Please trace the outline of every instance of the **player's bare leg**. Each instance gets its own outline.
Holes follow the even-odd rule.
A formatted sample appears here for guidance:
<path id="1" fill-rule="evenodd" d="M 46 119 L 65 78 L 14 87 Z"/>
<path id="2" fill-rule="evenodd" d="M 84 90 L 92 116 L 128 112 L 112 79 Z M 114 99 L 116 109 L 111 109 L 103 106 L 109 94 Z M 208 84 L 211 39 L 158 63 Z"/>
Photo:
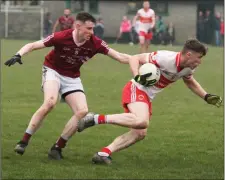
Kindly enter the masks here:
<path id="1" fill-rule="evenodd" d="M 109 145 L 103 148 L 93 156 L 92 161 L 92 162 L 96 164 L 101 163 L 109 165 L 112 163 L 112 158 L 109 156 L 114 152 L 116 152 L 127 148 L 139 141 L 144 139 L 147 134 L 147 129 L 138 129 L 140 130 L 135 129 L 131 129 L 130 131 L 118 137 Z"/>
<path id="2" fill-rule="evenodd" d="M 24 135 L 21 141 L 17 143 L 16 147 L 15 148 L 15 152 L 22 155 L 25 151 L 26 146 L 27 146 L 29 141 L 31 137 L 38 129 L 41 125 L 43 120 L 48 113 L 53 109 L 57 102 L 58 97 L 59 85 L 57 81 L 46 81 L 43 86 L 44 96 L 44 101 L 40 108 L 36 111 L 32 117 Z"/>
<path id="3" fill-rule="evenodd" d="M 79 121 L 78 126 L 78 132 L 80 132 L 89 127 L 100 124 L 112 124 L 130 128 L 139 129 L 144 129 L 148 127 L 149 123 L 149 116 L 147 112 L 150 110 L 148 110 L 148 106 L 146 103 L 140 102 L 135 102 L 130 104 L 128 104 L 138 108 L 140 112 L 143 112 L 143 115 L 139 115 L 135 113 L 124 113 L 118 114 L 106 115 L 92 114 L 88 115 Z"/>
<path id="4" fill-rule="evenodd" d="M 71 108 L 73 112 L 73 116 L 71 118 L 67 123 L 65 126 L 61 135 L 57 141 L 52 147 L 49 152 L 48 155 L 50 159 L 54 159 L 59 160 L 63 158 L 62 155 L 62 151 L 61 149 L 65 147 L 67 142 L 69 139 L 71 137 L 76 133 L 77 129 L 77 125 L 78 121 L 86 115 L 88 111 L 87 103 L 85 95 L 83 92 L 75 92 L 70 94 L 65 97 L 65 100 L 67 103 Z"/>
<path id="5" fill-rule="evenodd" d="M 147 128 L 143 129 L 132 129 L 128 132 L 118 137 L 109 145 L 101 149 L 101 151 L 97 153 L 93 156 L 92 161 L 94 163 L 98 163 L 111 164 L 111 160 L 112 162 L 110 155 L 114 152 L 116 152 L 129 147 L 130 146 L 141 140 L 143 140 L 147 133 Z M 148 108 L 143 110 L 141 108 L 140 110 L 138 104 L 134 103 L 132 103 L 128 105 L 128 107 L 131 112 L 132 113 L 136 114 L 138 117 L 145 119 L 146 122 L 150 120 L 145 118 L 149 116 Z M 138 105 L 138 109 L 137 107 Z"/>
<path id="6" fill-rule="evenodd" d="M 141 53 L 145 53 L 146 52 L 145 41 L 145 37 L 143 36 L 139 36 L 140 52 Z"/>
<path id="7" fill-rule="evenodd" d="M 150 40 L 146 39 L 145 42 L 145 52 L 150 52 L 149 49 L 150 44 Z"/>

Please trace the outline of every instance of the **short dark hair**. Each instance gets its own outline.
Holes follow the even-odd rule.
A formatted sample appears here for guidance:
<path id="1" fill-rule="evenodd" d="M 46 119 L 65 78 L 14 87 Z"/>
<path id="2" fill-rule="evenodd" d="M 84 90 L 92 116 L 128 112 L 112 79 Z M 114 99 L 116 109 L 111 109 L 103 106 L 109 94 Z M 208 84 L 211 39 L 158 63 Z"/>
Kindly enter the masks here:
<path id="1" fill-rule="evenodd" d="M 96 23 L 96 19 L 90 14 L 86 12 L 81 12 L 76 15 L 76 20 L 83 22 L 90 21 L 94 23 Z"/>
<path id="2" fill-rule="evenodd" d="M 188 51 L 191 50 L 198 53 L 202 53 L 202 56 L 205 56 L 208 50 L 208 48 L 202 43 L 196 39 L 194 38 L 190 38 L 192 39 L 189 39 L 186 41 L 182 50 L 182 54 L 184 54 Z"/>

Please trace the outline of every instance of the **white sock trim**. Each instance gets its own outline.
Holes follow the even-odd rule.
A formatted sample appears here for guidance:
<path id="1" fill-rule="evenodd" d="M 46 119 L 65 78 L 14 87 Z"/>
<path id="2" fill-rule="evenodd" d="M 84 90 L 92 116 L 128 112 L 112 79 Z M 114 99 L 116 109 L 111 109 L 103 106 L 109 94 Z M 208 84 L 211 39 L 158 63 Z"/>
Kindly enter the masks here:
<path id="1" fill-rule="evenodd" d="M 33 134 L 33 131 L 29 129 L 25 129 L 27 130 L 25 132 L 31 135 Z"/>
<path id="2" fill-rule="evenodd" d="M 97 115 L 94 115 L 94 118 L 95 124 L 98 124 L 98 120 L 99 114 L 95 114 Z"/>
<path id="3" fill-rule="evenodd" d="M 110 155 L 108 153 L 104 152 L 98 152 L 98 155 L 101 156 L 108 157 Z"/>
<path id="4" fill-rule="evenodd" d="M 62 135 L 61 134 L 61 138 L 62 138 L 67 141 L 69 140 L 69 138 Z"/>

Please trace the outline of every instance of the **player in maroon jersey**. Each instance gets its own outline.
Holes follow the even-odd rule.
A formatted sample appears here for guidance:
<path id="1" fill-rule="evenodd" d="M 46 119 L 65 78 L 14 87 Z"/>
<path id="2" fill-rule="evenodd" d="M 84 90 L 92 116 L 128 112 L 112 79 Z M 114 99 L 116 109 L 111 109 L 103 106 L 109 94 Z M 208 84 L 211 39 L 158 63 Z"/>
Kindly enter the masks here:
<path id="1" fill-rule="evenodd" d="M 75 21 L 73 17 L 69 15 L 71 14 L 70 9 L 65 9 L 64 12 L 64 16 L 59 17 L 55 23 L 53 27 L 52 33 L 54 33 L 55 32 L 58 25 L 60 26 L 60 31 L 66 30 L 69 29 L 74 28 L 74 23 Z"/>
<path id="2" fill-rule="evenodd" d="M 43 40 L 42 40 L 27 44 L 20 49 L 12 58 L 5 62 L 5 65 L 10 66 L 16 63 L 22 64 L 21 57 L 26 54 L 34 50 L 41 49 L 47 47 L 54 46 L 50 53 L 46 55 L 43 67 L 42 86 L 44 94 L 44 99 L 43 103 L 37 111 L 33 115 L 21 141 L 18 142 L 15 148 L 16 152 L 22 155 L 26 148 L 31 137 L 37 130 L 40 126 L 45 116 L 53 109 L 57 102 L 59 94 L 64 101 L 69 105 L 73 112 L 73 115 L 66 125 L 61 135 L 49 151 L 49 158 L 56 159 L 62 159 L 61 149 L 65 147 L 67 141 L 76 132 L 78 120 L 84 117 L 88 113 L 88 108 L 84 91 L 80 77 L 80 67 L 96 54 L 100 53 L 108 56 L 116 60 L 121 63 L 129 63 L 129 55 L 120 53 L 108 47 L 108 45 L 102 40 L 93 35 L 93 29 L 95 25 L 95 18 L 87 12 L 82 12 L 77 14 L 76 18 L 75 29 L 71 29 L 54 33 Z"/>

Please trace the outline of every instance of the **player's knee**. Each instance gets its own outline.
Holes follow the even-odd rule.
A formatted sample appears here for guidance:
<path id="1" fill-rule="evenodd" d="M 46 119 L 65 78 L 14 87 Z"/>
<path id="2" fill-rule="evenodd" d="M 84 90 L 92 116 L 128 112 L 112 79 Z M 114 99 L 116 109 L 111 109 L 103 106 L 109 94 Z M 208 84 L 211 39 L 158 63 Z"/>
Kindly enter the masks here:
<path id="1" fill-rule="evenodd" d="M 43 107 L 47 112 L 54 108 L 57 102 L 57 98 L 56 98 L 52 96 L 50 97 L 44 101 L 43 106 Z"/>
<path id="2" fill-rule="evenodd" d="M 136 124 L 136 128 L 139 129 L 144 129 L 148 128 L 149 124 L 149 121 L 145 120 L 138 120 Z"/>
<path id="3" fill-rule="evenodd" d="M 81 109 L 80 110 L 79 108 L 75 114 L 76 118 L 77 116 L 79 120 L 80 119 L 86 116 L 88 112 L 88 108 L 86 107 Z"/>

